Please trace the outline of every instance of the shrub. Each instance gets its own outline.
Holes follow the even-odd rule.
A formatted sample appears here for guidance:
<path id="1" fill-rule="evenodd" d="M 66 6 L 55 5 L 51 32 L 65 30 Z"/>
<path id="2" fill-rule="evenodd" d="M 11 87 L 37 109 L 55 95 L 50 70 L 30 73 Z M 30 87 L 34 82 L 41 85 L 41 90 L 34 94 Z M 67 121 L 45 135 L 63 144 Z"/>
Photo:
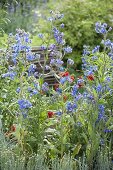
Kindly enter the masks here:
<path id="1" fill-rule="evenodd" d="M 70 57 L 75 61 L 74 70 L 78 68 L 81 68 L 81 57 L 82 53 L 83 45 L 89 45 L 93 48 L 96 45 L 100 44 L 100 43 L 102 36 L 95 33 L 94 27 L 94 23 L 98 21 L 102 22 L 106 22 L 109 25 L 113 26 L 112 21 L 113 16 L 112 13 L 112 5 L 113 1 L 111 0 L 108 1 L 104 0 L 98 1 L 100 0 L 66 0 L 64 1 L 59 1 L 55 3 L 53 1 L 49 1 L 47 10 L 50 9 L 50 10 L 57 9 L 62 13 L 63 13 L 65 17 L 63 19 L 60 23 L 64 23 L 64 27 L 63 31 L 65 34 L 66 43 L 72 47 L 74 49 Z M 41 11 L 42 16 L 47 16 L 47 12 L 46 10 L 42 12 Z M 69 57 L 67 54 L 64 59 L 65 61 Z M 112 33 L 107 37 L 112 38 Z M 44 24 L 44 27 L 46 27 L 46 24 L 42 23 Z M 37 27 L 35 27 L 35 32 L 37 29 Z M 38 26 L 40 22 L 36 25 Z"/>

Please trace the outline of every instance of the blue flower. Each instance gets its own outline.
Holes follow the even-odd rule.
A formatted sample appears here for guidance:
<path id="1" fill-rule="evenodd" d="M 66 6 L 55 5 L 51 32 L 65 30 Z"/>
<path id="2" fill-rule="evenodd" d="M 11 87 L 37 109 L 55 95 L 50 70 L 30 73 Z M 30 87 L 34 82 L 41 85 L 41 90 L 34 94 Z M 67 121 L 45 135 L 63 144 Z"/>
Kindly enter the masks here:
<path id="1" fill-rule="evenodd" d="M 41 50 L 46 50 L 48 48 L 44 45 L 41 45 L 40 49 L 41 47 Z"/>
<path id="2" fill-rule="evenodd" d="M 31 94 L 30 92 L 30 96 L 32 96 L 38 94 L 38 91 L 36 89 L 32 89 Z"/>
<path id="3" fill-rule="evenodd" d="M 28 76 L 30 76 L 35 73 L 36 69 L 36 65 L 35 64 L 31 64 L 28 69 Z"/>
<path id="4" fill-rule="evenodd" d="M 84 83 L 84 80 L 80 78 L 80 79 L 77 80 L 77 83 L 78 85 Z"/>
<path id="5" fill-rule="evenodd" d="M 58 111 L 54 113 L 57 115 L 60 116 L 62 115 L 62 112 L 60 111 Z"/>
<path id="6" fill-rule="evenodd" d="M 35 88 L 32 92 L 33 96 L 34 95 L 38 94 L 38 92 Z"/>
<path id="7" fill-rule="evenodd" d="M 111 40 L 108 39 L 104 41 L 103 39 L 103 44 L 107 47 L 111 47 L 112 43 Z"/>
<path id="8" fill-rule="evenodd" d="M 67 111 L 71 112 L 75 111 L 75 110 L 77 107 L 78 106 L 74 103 L 68 102 L 66 105 L 66 107 Z"/>
<path id="9" fill-rule="evenodd" d="M 76 101 L 79 101 L 83 96 L 80 94 L 76 95 L 76 99 L 75 97 Z"/>
<path id="10" fill-rule="evenodd" d="M 42 89 L 45 93 L 46 92 L 49 90 L 49 86 L 47 82 L 46 82 L 42 84 Z"/>
<path id="11" fill-rule="evenodd" d="M 55 27 L 54 26 L 53 31 L 54 37 L 56 41 L 58 44 L 62 44 L 62 46 L 65 42 L 63 39 L 64 34 L 61 32 Z"/>
<path id="12" fill-rule="evenodd" d="M 51 44 L 49 47 L 50 50 L 55 50 L 56 49 L 56 45 L 55 44 Z"/>
<path id="13" fill-rule="evenodd" d="M 24 41 L 27 43 L 31 43 L 31 40 L 29 38 L 29 34 L 28 33 L 24 33 L 23 37 L 24 35 Z"/>
<path id="14" fill-rule="evenodd" d="M 39 60 L 41 56 L 40 54 L 36 54 L 35 56 L 36 57 L 34 58 Z"/>
<path id="15" fill-rule="evenodd" d="M 57 18 L 60 19 L 62 19 L 64 16 L 64 14 L 58 14 Z"/>
<path id="16" fill-rule="evenodd" d="M 9 77 L 12 81 L 14 79 L 17 74 L 16 72 L 10 71 L 12 72 L 8 72 L 4 74 L 2 74 L 3 79 L 4 78 Z"/>
<path id="17" fill-rule="evenodd" d="M 64 28 L 64 23 L 63 23 L 59 26 L 62 28 Z"/>
<path id="18" fill-rule="evenodd" d="M 100 113 L 104 113 L 105 111 L 105 106 L 101 104 L 98 106 L 99 110 Z"/>
<path id="19" fill-rule="evenodd" d="M 50 66 L 46 65 L 45 68 L 46 70 L 50 70 L 51 69 Z"/>
<path id="20" fill-rule="evenodd" d="M 21 89 L 19 86 L 16 90 L 17 93 L 19 93 Z"/>
<path id="21" fill-rule="evenodd" d="M 23 118 L 26 119 L 27 117 L 27 112 L 22 112 Z"/>
<path id="22" fill-rule="evenodd" d="M 98 106 L 99 113 L 98 111 L 98 118 L 96 122 L 101 121 L 99 120 L 104 120 L 105 121 L 106 120 L 105 111 L 105 106 L 101 104 Z"/>
<path id="23" fill-rule="evenodd" d="M 102 85 L 98 84 L 96 88 L 97 93 L 98 92 L 101 92 L 102 90 Z"/>
<path id="24" fill-rule="evenodd" d="M 26 59 L 29 61 L 32 61 L 36 59 L 36 57 L 30 52 L 29 51 L 26 55 Z"/>
<path id="25" fill-rule="evenodd" d="M 71 91 L 72 96 L 76 96 L 76 95 L 78 91 L 79 86 L 78 85 L 74 85 L 72 89 L 72 93 Z"/>
<path id="26" fill-rule="evenodd" d="M 41 32 L 40 34 L 39 32 L 38 37 L 42 39 L 43 38 L 43 34 Z"/>
<path id="27" fill-rule="evenodd" d="M 62 77 L 60 80 L 60 83 L 63 85 L 67 80 L 67 78 L 66 77 Z"/>
<path id="28" fill-rule="evenodd" d="M 82 127 L 82 123 L 81 122 L 77 122 L 76 124 L 78 127 Z"/>
<path id="29" fill-rule="evenodd" d="M 100 52 L 99 51 L 100 46 L 96 46 L 92 51 L 92 53 Z"/>
<path id="30" fill-rule="evenodd" d="M 56 63 L 55 59 L 51 59 L 50 62 L 51 65 L 55 65 L 55 61 Z"/>
<path id="31" fill-rule="evenodd" d="M 9 37 L 12 37 L 14 35 L 11 33 L 9 33 Z"/>
<path id="32" fill-rule="evenodd" d="M 105 129 L 104 132 L 107 133 L 111 133 L 113 131 L 110 129 Z"/>
<path id="33" fill-rule="evenodd" d="M 71 59 L 68 59 L 67 62 L 69 65 L 73 65 L 74 63 L 75 62 Z"/>
<path id="34" fill-rule="evenodd" d="M 93 56 L 92 59 L 93 60 L 97 60 L 99 58 L 97 56 Z"/>
<path id="35" fill-rule="evenodd" d="M 59 69 L 60 71 L 64 71 L 64 67 L 60 67 Z"/>
<path id="36" fill-rule="evenodd" d="M 109 82 L 111 82 L 111 78 L 108 76 L 107 78 L 106 76 L 106 81 Z"/>
<path id="37" fill-rule="evenodd" d="M 56 65 L 59 67 L 64 63 L 61 59 L 56 59 Z"/>
<path id="38" fill-rule="evenodd" d="M 101 34 L 105 34 L 109 31 L 111 30 L 109 28 L 107 31 L 107 24 L 105 23 L 101 24 L 101 22 L 97 22 L 95 25 L 95 30 L 96 32 Z"/>
<path id="39" fill-rule="evenodd" d="M 105 142 L 103 138 L 100 139 L 100 144 L 103 145 L 105 144 Z"/>
<path id="40" fill-rule="evenodd" d="M 61 88 L 57 88 L 56 91 L 57 92 L 61 94 L 62 93 L 62 89 Z"/>
<path id="41" fill-rule="evenodd" d="M 89 47 L 89 46 L 84 45 L 83 48 L 84 48 L 83 51 L 83 56 L 86 56 L 90 54 Z"/>
<path id="42" fill-rule="evenodd" d="M 52 17 L 48 17 L 47 20 L 51 22 L 55 19 Z"/>
<path id="43" fill-rule="evenodd" d="M 34 73 L 34 77 L 37 78 L 39 77 L 39 73 L 37 71 Z"/>
<path id="44" fill-rule="evenodd" d="M 68 46 L 64 48 L 64 52 L 67 53 L 72 53 L 72 48 L 69 46 Z"/>
<path id="45" fill-rule="evenodd" d="M 32 88 L 30 87 L 28 87 L 28 92 L 32 92 Z"/>
<path id="46" fill-rule="evenodd" d="M 32 105 L 30 101 L 25 99 L 19 99 L 18 102 L 20 109 L 20 110 L 27 109 L 32 107 Z"/>

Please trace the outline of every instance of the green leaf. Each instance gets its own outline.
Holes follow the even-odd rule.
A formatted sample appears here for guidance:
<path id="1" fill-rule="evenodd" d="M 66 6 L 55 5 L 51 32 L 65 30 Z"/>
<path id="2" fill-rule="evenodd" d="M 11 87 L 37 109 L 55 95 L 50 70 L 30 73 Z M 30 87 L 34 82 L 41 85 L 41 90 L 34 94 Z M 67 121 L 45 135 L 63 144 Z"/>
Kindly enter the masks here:
<path id="1" fill-rule="evenodd" d="M 78 143 L 73 149 L 73 153 L 72 154 L 74 158 L 77 154 L 78 154 L 80 150 L 82 145 Z"/>

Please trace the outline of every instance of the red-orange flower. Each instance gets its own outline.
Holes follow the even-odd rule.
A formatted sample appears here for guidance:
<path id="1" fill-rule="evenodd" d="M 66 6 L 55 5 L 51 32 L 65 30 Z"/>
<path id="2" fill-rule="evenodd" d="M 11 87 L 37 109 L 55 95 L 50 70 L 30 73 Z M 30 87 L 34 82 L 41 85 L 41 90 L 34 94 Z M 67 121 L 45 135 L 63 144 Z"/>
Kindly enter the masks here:
<path id="1" fill-rule="evenodd" d="M 69 72 L 64 72 L 60 73 L 60 76 L 63 77 L 69 76 Z"/>
<path id="2" fill-rule="evenodd" d="M 48 118 L 52 118 L 54 116 L 54 112 L 50 111 L 48 111 Z"/>
<path id="3" fill-rule="evenodd" d="M 91 74 L 87 76 L 88 80 L 93 81 L 94 79 L 94 75 Z"/>

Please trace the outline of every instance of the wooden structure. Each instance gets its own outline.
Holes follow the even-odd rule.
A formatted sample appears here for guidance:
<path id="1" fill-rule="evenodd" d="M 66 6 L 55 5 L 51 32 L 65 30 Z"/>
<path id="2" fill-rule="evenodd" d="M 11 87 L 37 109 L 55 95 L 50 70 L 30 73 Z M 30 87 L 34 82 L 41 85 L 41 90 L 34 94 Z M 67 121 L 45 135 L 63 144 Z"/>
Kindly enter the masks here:
<path id="1" fill-rule="evenodd" d="M 53 51 L 55 50 L 50 50 L 49 48 L 47 52 L 47 50 L 43 50 L 39 47 L 33 47 L 30 52 L 35 56 L 38 55 L 36 56 L 40 56 L 40 57 L 39 61 L 38 59 L 35 59 L 32 61 L 29 62 L 32 63 L 36 65 L 36 72 L 40 73 L 41 75 L 41 73 L 45 75 L 44 78 L 44 82 L 46 82 L 51 86 L 52 86 L 57 83 L 58 83 L 58 79 L 56 78 L 55 73 L 59 74 L 57 73 L 60 71 L 58 71 L 56 66 L 55 68 L 54 66 L 53 71 L 45 70 L 43 70 L 43 68 L 45 64 L 45 58 L 47 54 L 48 58 L 46 60 L 46 65 L 48 65 L 49 64 L 51 59 L 55 58 L 59 55 L 61 56 L 62 54 L 57 50 Z M 9 61 L 10 65 L 14 65 L 14 64 L 9 58 Z M 52 56 L 51 53 L 51 52 L 55 52 L 56 55 Z M 26 51 L 21 51 L 18 53 L 24 54 L 25 52 Z M 0 53 L 4 52 L 2 51 L 4 50 L 0 49 Z M 11 53 L 15 53 L 15 51 L 11 51 Z M 37 77 L 38 79 L 38 76 Z"/>
<path id="2" fill-rule="evenodd" d="M 52 51 L 48 49 L 48 53 L 47 50 L 43 50 L 39 47 L 33 47 L 31 51 L 34 55 L 39 55 L 40 57 L 39 61 L 37 61 L 37 59 L 32 62 L 37 66 L 36 71 L 36 72 L 41 73 L 43 72 L 43 68 L 42 70 L 41 66 L 44 66 L 44 62 L 46 55 L 46 51 L 48 54 L 48 59 L 46 61 L 46 65 L 47 65 L 49 64 L 51 59 L 55 58 L 55 55 L 54 57 L 50 55 L 52 54 L 51 53 Z M 46 76 L 44 77 L 44 81 L 46 82 L 51 86 L 52 86 L 57 83 L 58 83 L 58 81 L 56 77 L 54 76 L 54 72 L 50 71 L 44 70 L 44 72 Z M 54 67 L 54 71 L 57 72 L 58 75 L 58 71 L 57 68 Z"/>

